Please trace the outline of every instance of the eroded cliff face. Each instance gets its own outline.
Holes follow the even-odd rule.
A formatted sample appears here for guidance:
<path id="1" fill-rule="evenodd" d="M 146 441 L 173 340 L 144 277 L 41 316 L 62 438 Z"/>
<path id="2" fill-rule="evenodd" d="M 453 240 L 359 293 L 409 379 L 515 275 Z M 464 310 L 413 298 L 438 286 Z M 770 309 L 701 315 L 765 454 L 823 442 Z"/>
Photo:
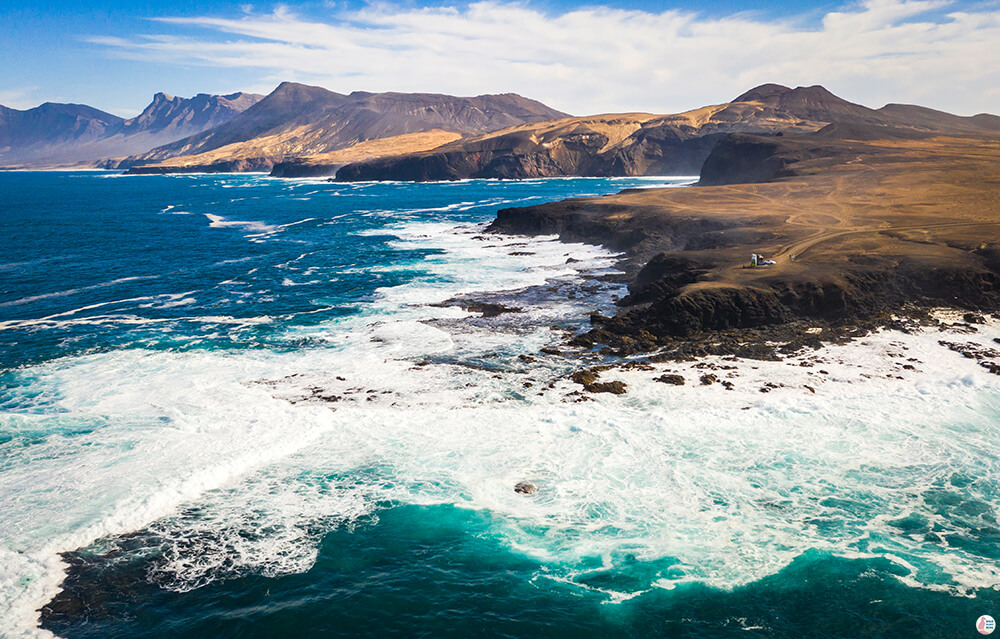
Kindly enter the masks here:
<path id="1" fill-rule="evenodd" d="M 1000 272 L 971 257 L 965 264 L 931 268 L 925 263 L 903 265 L 885 269 L 872 267 L 851 269 L 839 274 L 810 278 L 777 277 L 762 280 L 751 286 L 697 286 L 696 280 L 673 272 L 657 280 L 651 295 L 627 297 L 620 312 L 604 329 L 633 337 L 645 333 L 657 338 L 684 337 L 721 330 L 755 328 L 798 320 L 809 320 L 840 325 L 888 318 L 906 307 L 956 307 L 969 310 L 994 311 L 1000 308 Z M 704 264 L 697 264 L 685 274 L 699 276 L 705 273 Z"/>
<path id="2" fill-rule="evenodd" d="M 683 250 L 688 243 L 701 241 L 734 226 L 738 222 L 719 218 L 686 214 L 664 216 L 655 204 L 619 200 L 624 196 L 634 195 L 641 200 L 643 190 L 631 190 L 616 196 L 596 199 L 590 198 L 573 199 L 533 206 L 501 209 L 488 231 L 529 235 L 558 235 L 563 241 L 599 244 L 616 251 L 625 252 L 628 258 L 627 264 L 630 274 L 634 275 L 650 257 L 663 250 Z"/>
<path id="3" fill-rule="evenodd" d="M 337 171 L 338 181 L 379 180 L 413 180 L 422 181 L 476 178 L 513 179 L 567 176 L 697 175 L 716 142 L 732 131 L 771 133 L 784 130 L 813 131 L 822 127 L 826 122 L 804 121 L 790 114 L 766 109 L 756 104 L 716 105 L 677 116 L 655 116 L 647 114 L 617 114 L 573 118 L 504 130 L 489 135 L 464 139 L 424 153 L 350 164 Z"/>
<path id="4" fill-rule="evenodd" d="M 715 146 L 706 158 L 701 169 L 699 184 L 706 186 L 770 181 L 793 174 L 786 168 L 797 161 L 788 150 L 779 143 L 780 138 L 769 138 L 739 134 L 735 134 L 726 137 Z"/>

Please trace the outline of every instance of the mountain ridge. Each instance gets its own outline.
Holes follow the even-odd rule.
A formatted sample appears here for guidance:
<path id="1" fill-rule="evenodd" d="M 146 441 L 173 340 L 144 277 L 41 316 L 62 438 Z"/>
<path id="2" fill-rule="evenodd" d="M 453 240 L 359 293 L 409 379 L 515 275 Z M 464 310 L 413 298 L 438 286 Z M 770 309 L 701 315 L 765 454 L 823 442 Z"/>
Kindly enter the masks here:
<path id="1" fill-rule="evenodd" d="M 359 162 L 336 168 L 336 180 L 347 181 L 391 179 L 424 181 L 472 178 L 528 178 L 572 175 L 587 176 L 616 176 L 661 174 L 696 175 L 718 142 L 730 134 L 781 136 L 786 134 L 817 133 L 834 123 L 838 125 L 824 133 L 828 137 L 866 131 L 865 135 L 903 136 L 937 132 L 974 133 L 1000 129 L 1000 118 L 986 114 L 967 118 L 920 107 L 888 105 L 879 110 L 848 102 L 819 85 L 791 88 L 777 84 L 764 84 L 745 92 L 730 102 L 670 115 L 633 117 L 624 134 L 612 124 L 626 116 L 611 114 L 572 119 L 559 123 L 543 122 L 456 141 L 426 152 Z"/>
<path id="2" fill-rule="evenodd" d="M 374 140 L 438 130 L 467 134 L 481 133 L 527 122 L 567 116 L 539 102 L 513 93 L 461 97 L 430 93 L 368 92 L 356 91 L 346 95 L 318 87 L 283 81 L 271 94 L 224 125 L 129 158 L 123 165 L 134 172 L 153 172 L 174 171 L 179 165 L 211 170 L 214 165 L 229 167 L 235 160 L 267 168 L 273 163 L 289 158 L 329 153 Z M 266 147 L 254 141 L 267 137 L 271 144 Z M 182 156 L 188 159 L 171 161 Z"/>
<path id="3" fill-rule="evenodd" d="M 222 124 L 258 101 L 263 96 L 240 92 L 223 95 L 199 94 L 191 98 L 174 97 L 161 92 L 155 94 L 151 103 L 137 117 L 125 119 L 86 105 L 47 102 L 31 109 L 21 110 L 0 106 L 0 164 L 24 166 L 69 165 L 97 161 L 110 156 L 130 155 Z"/>

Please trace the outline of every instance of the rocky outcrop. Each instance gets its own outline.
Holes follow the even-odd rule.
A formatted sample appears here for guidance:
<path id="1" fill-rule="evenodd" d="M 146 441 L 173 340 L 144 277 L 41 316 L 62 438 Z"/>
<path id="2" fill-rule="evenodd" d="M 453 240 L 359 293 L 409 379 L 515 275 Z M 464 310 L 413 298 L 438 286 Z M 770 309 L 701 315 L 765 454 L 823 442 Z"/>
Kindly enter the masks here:
<path id="1" fill-rule="evenodd" d="M 640 312 L 622 315 L 612 327 L 627 333 L 645 331 L 656 337 L 671 336 L 687 336 L 706 331 L 753 327 L 784 322 L 791 318 L 791 314 L 774 292 L 763 289 L 726 287 L 698 289 L 688 291 L 681 287 L 656 299 Z"/>
<path id="2" fill-rule="evenodd" d="M 730 134 L 724 137 L 712 148 L 701 169 L 699 185 L 706 186 L 766 182 L 808 173 L 818 163 L 825 165 L 843 162 L 862 156 L 872 158 L 886 151 L 891 152 L 895 149 L 891 144 L 898 141 L 921 141 L 940 134 L 934 131 L 896 126 L 849 121 L 832 123 L 809 135 L 795 135 L 780 133 L 773 135 Z"/>
<path id="3" fill-rule="evenodd" d="M 797 161 L 777 142 L 778 138 L 769 138 L 739 134 L 734 134 L 727 137 L 715 146 L 704 162 L 700 176 L 699 185 L 710 186 L 741 183 L 764 182 L 791 175 L 787 167 Z"/>
<path id="4" fill-rule="evenodd" d="M 498 211 L 496 219 L 487 229 L 491 232 L 530 235 L 557 235 L 564 241 L 600 244 L 613 250 L 626 252 L 630 271 L 634 274 L 652 256 L 664 249 L 682 249 L 690 243 L 698 243 L 705 238 L 733 227 L 737 222 L 724 219 L 693 215 L 662 216 L 657 206 L 614 202 L 600 198 L 568 199 L 567 200 L 533 206 L 502 209 Z"/>
<path id="5" fill-rule="evenodd" d="M 967 267 L 930 269 L 924 264 L 907 265 L 890 271 L 878 268 L 855 269 L 838 278 L 808 279 L 779 277 L 763 282 L 767 287 L 691 287 L 668 277 L 657 280 L 653 300 L 632 307 L 627 300 L 622 312 L 604 325 L 604 330 L 629 335 L 650 334 L 656 337 L 684 337 L 706 332 L 737 328 L 752 328 L 804 319 L 838 323 L 865 321 L 881 316 L 885 317 L 908 306 L 946 306 L 990 311 L 1000 309 L 1000 273 L 972 261 Z"/>
<path id="6" fill-rule="evenodd" d="M 271 177 L 294 178 L 305 178 L 332 177 L 336 175 L 337 170 L 343 166 L 342 164 L 332 164 L 320 163 L 294 158 L 293 159 L 277 162 L 272 165 L 270 173 Z"/>
<path id="7" fill-rule="evenodd" d="M 179 166 L 147 166 L 141 165 L 133 166 L 125 172 L 130 175 L 178 174 L 189 173 L 219 173 L 242 172 L 269 172 L 272 168 L 271 160 L 267 158 L 247 158 L 222 161 L 206 164 L 198 164 Z"/>

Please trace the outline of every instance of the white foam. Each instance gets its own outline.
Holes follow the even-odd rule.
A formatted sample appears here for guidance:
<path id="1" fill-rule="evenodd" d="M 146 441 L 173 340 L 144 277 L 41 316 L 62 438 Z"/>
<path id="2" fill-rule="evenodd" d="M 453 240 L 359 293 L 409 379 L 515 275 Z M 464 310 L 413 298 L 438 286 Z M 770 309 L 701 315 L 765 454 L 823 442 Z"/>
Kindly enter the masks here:
<path id="1" fill-rule="evenodd" d="M 240 228 L 257 233 L 272 233 L 278 230 L 277 226 L 257 221 L 248 221 L 230 220 L 218 215 L 205 213 L 205 217 L 210 221 L 209 226 L 212 228 Z"/>
<path id="2" fill-rule="evenodd" d="M 282 286 L 289 287 L 302 286 L 313 285 L 322 283 L 322 280 L 310 280 L 302 282 L 296 282 L 288 278 L 283 278 L 282 282 Z"/>
<path id="3" fill-rule="evenodd" d="M 154 275 L 149 276 L 133 276 L 120 278 L 92 285 L 43 294 L 36 295 L 0 303 L 0 308 L 21 305 L 35 302 L 40 300 L 68 296 L 88 291 L 115 286 L 127 282 L 152 279 L 156 279 L 161 276 Z"/>
<path id="4" fill-rule="evenodd" d="M 947 483 L 955 472 L 994 482 L 1000 467 L 989 451 L 1000 432 L 1000 378 L 937 343 L 942 335 L 883 333 L 784 362 L 706 360 L 738 370 L 704 370 L 688 364 L 659 364 L 656 371 L 607 371 L 601 379 L 626 381 L 630 393 L 579 403 L 564 360 L 539 357 L 538 349 L 560 337 L 548 325 L 591 309 L 596 299 L 520 302 L 525 310 L 499 326 L 478 324 L 461 308 L 429 306 L 463 293 L 557 287 L 613 268 L 613 256 L 595 247 L 557 243 L 553 238 L 482 237 L 479 226 L 405 224 L 371 233 L 396 235 L 399 248 L 440 250 L 405 267 L 424 273 L 407 285 L 382 289 L 353 316 L 286 331 L 292 344 L 308 337 L 323 346 L 291 350 L 190 353 L 124 351 L 64 359 L 21 371 L 24 386 L 0 415 L 5 432 L 41 439 L 29 446 L 0 448 L 8 457 L 0 481 L 0 630 L 27 633 L 37 621 L 36 610 L 55 594 L 62 574 L 56 554 L 146 526 L 165 540 L 166 555 L 150 569 L 158 584 L 181 591 L 251 571 L 272 575 L 308 569 L 324 532 L 373 513 L 377 503 L 446 504 L 492 511 L 499 536 L 515 551 L 534 555 L 546 564 L 547 576 L 586 587 L 581 567 L 599 556 L 610 571 L 624 550 L 641 560 L 676 558 L 671 572 L 636 590 L 605 591 L 610 601 L 622 601 L 649 587 L 670 588 L 693 580 L 729 589 L 776 572 L 811 547 L 846 556 L 889 556 L 908 571 L 904 583 L 962 593 L 997 583 L 995 565 L 967 548 L 947 545 L 948 536 L 963 533 L 952 516 L 932 509 L 927 496 L 940 489 L 998 507 L 976 481 L 959 490 Z M 937 544 L 905 534 L 891 523 L 913 512 L 938 524 L 945 534 Z M 945 339 L 989 345 L 1000 330 L 993 322 L 974 335 L 948 332 Z M 696 380 L 710 371 L 735 384 L 732 392 Z M 653 380 L 667 371 L 686 376 L 688 384 L 677 388 Z M 271 322 L 272 318 L 191 317 L 204 322 Z M 533 497 L 516 494 L 512 487 L 525 479 L 541 487 Z M 911 371 L 889 353 L 917 359 Z M 519 352 L 539 359 L 519 364 Z M 253 535 L 266 523 L 273 535 Z M 197 517 L 182 508 L 196 503 Z"/>

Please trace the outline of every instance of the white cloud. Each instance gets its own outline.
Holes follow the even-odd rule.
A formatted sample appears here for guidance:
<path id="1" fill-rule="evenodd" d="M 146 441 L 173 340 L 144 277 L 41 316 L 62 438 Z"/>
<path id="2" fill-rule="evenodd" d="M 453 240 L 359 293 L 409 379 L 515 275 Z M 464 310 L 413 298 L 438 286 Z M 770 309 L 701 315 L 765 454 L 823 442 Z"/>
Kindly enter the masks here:
<path id="1" fill-rule="evenodd" d="M 38 89 L 37 85 L 28 87 L 0 90 L 0 105 L 15 109 L 22 110 L 28 109 L 39 105 L 34 97 Z"/>
<path id="2" fill-rule="evenodd" d="M 724 101 L 759 83 L 821 84 L 846 98 L 877 107 L 887 102 L 910 102 L 966 114 L 1000 109 L 1000 11 L 995 4 L 958 12 L 949 0 L 869 0 L 828 13 L 816 25 L 793 19 L 767 21 L 745 14 L 714 18 L 677 10 L 654 13 L 593 7 L 551 16 L 529 5 L 483 1 L 460 8 L 447 6 L 417 8 L 378 3 L 353 12 L 331 10 L 329 21 L 302 18 L 284 6 L 267 15 L 253 14 L 235 18 L 163 18 L 164 26 L 199 27 L 207 31 L 204 38 L 166 34 L 126 39 L 103 37 L 90 40 L 127 57 L 164 63 L 258 69 L 263 76 L 319 84 L 338 91 L 366 90 L 429 91 L 464 95 L 514 91 L 574 113 L 645 110 L 671 112 Z"/>

